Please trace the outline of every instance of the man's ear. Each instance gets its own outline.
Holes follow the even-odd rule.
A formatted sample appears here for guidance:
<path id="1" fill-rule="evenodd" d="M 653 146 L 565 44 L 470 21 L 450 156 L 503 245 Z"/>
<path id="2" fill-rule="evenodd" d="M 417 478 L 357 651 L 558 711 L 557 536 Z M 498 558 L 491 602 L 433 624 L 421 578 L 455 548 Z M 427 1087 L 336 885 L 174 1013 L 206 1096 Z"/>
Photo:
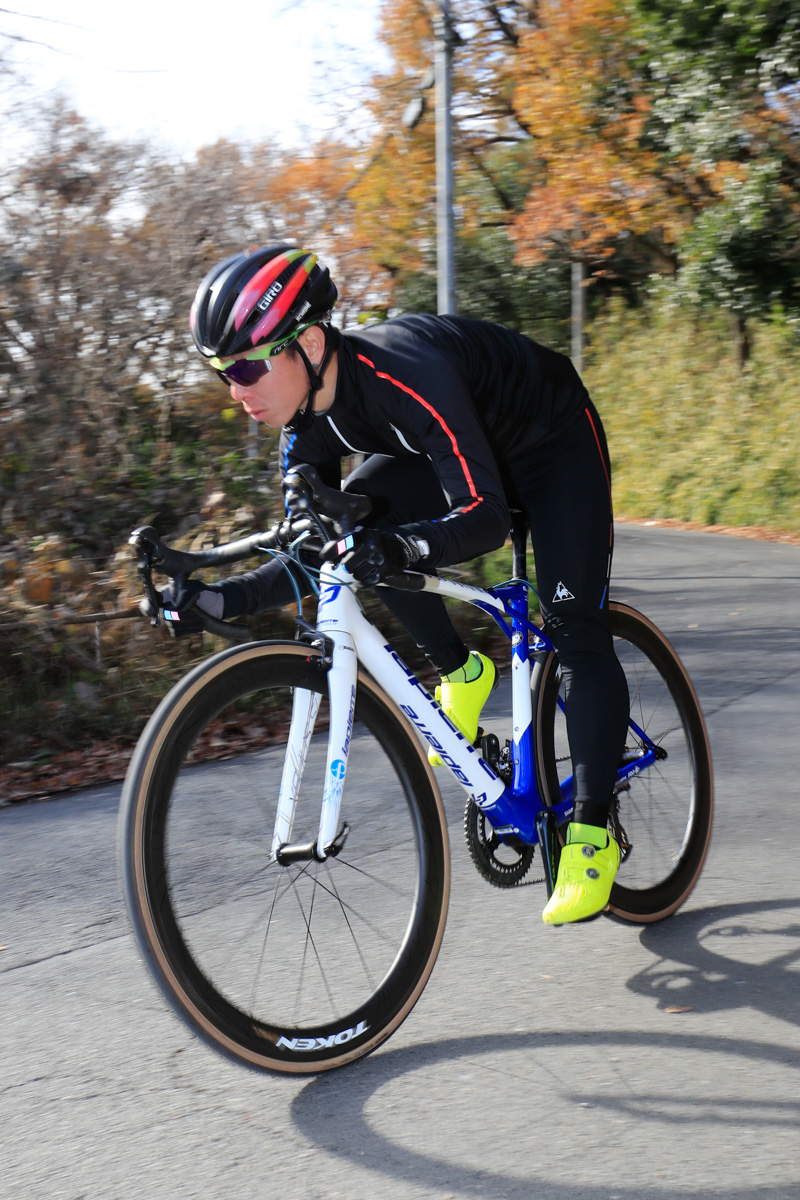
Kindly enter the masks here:
<path id="1" fill-rule="evenodd" d="M 324 355 L 326 342 L 324 333 L 319 326 L 314 325 L 300 334 L 298 339 L 312 364 L 320 365 Z"/>

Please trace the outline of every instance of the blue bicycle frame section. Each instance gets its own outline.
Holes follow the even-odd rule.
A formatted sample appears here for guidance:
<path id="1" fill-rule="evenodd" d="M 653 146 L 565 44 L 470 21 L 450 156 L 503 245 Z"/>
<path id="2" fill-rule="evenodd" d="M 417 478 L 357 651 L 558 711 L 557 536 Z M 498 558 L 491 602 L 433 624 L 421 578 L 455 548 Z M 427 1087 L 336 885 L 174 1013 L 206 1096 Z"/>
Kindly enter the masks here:
<path id="1" fill-rule="evenodd" d="M 338 813 L 347 759 L 347 698 L 355 681 L 354 661 L 361 663 L 428 743 L 486 816 L 497 836 L 537 844 L 536 819 L 541 812 L 554 811 L 559 822 L 571 813 L 572 800 L 565 800 L 549 811 L 537 788 L 532 715 L 530 637 L 538 632 L 528 619 L 528 585 L 521 578 L 493 592 L 435 576 L 417 576 L 417 588 L 484 608 L 497 617 L 513 643 L 512 668 L 512 770 L 509 784 L 464 736 L 366 616 L 350 587 L 346 568 L 325 564 L 321 570 L 317 628 L 333 645 L 329 682 L 332 728 L 329 737 L 332 755 L 320 827 L 319 846 L 326 851 L 338 828 Z M 345 769 L 334 774 L 333 767 L 341 765 Z M 286 805 L 287 820 L 291 805 Z"/>
<path id="2" fill-rule="evenodd" d="M 516 828 L 518 837 L 528 844 L 537 842 L 536 817 L 547 809 L 539 791 L 536 776 L 530 692 L 532 670 L 537 654 L 546 653 L 554 648 L 549 638 L 530 621 L 529 606 L 530 585 L 524 580 L 514 580 L 489 590 L 490 594 L 503 604 L 504 614 L 499 614 L 495 608 L 475 600 L 475 605 L 490 614 L 511 642 L 512 658 L 512 682 L 514 725 L 511 745 L 513 770 L 512 781 L 498 804 L 507 803 L 514 815 L 507 825 L 497 824 L 495 813 L 490 817 L 495 833 L 501 837 Z M 562 793 L 562 800 L 550 809 L 559 824 L 569 818 L 573 810 L 572 785 Z"/>
<path id="3" fill-rule="evenodd" d="M 548 653 L 554 649 L 552 642 L 529 618 L 529 585 L 523 581 L 512 581 L 489 590 L 492 596 L 504 603 L 507 621 L 494 608 L 476 601 L 476 605 L 491 615 L 499 627 L 510 638 L 512 649 L 512 670 L 527 677 L 529 687 L 530 671 L 537 655 Z M 545 809 L 536 780 L 532 726 L 519 739 L 514 741 L 513 773 L 509 799 L 516 812 L 515 822 L 523 841 L 536 840 L 526 835 L 534 828 L 537 816 Z M 646 750 L 620 765 L 616 778 L 617 785 L 654 765 L 659 755 L 655 745 L 633 719 L 629 718 L 629 727 Z M 561 800 L 549 809 L 559 824 L 572 814 L 574 799 L 574 780 L 571 774 L 560 782 Z M 565 708 L 563 698 L 559 697 L 557 703 L 563 714 Z M 495 827 L 495 832 L 502 837 L 504 829 Z M 515 714 L 517 708 L 515 693 Z M 525 709 L 524 702 L 519 707 Z"/>

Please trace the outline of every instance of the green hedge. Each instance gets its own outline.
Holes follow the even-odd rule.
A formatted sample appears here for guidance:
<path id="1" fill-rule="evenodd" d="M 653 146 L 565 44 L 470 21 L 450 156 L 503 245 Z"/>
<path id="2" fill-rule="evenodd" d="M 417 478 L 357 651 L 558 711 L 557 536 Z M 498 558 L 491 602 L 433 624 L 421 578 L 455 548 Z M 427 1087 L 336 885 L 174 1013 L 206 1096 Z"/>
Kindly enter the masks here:
<path id="1" fill-rule="evenodd" d="M 800 341 L 796 327 L 778 317 L 751 328 L 751 358 L 741 367 L 732 329 L 727 320 L 664 305 L 634 312 L 618 307 L 593 326 L 585 380 L 606 424 L 612 461 L 616 513 L 633 517 L 667 517 L 705 524 L 760 525 L 800 534 Z"/>

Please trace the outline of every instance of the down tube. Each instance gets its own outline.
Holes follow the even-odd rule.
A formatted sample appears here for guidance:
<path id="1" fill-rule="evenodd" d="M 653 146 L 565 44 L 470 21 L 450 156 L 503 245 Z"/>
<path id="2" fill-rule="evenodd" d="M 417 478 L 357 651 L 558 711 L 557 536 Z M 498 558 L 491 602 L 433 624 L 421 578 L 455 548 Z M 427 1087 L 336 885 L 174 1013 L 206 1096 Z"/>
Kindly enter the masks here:
<path id="1" fill-rule="evenodd" d="M 429 744 L 436 749 L 445 764 L 486 815 L 496 831 L 502 834 L 515 834 L 527 842 L 535 842 L 534 811 L 528 811 L 512 793 L 432 699 L 413 673 L 366 619 L 361 618 L 349 626 L 360 660 L 380 685 L 393 699 Z"/>

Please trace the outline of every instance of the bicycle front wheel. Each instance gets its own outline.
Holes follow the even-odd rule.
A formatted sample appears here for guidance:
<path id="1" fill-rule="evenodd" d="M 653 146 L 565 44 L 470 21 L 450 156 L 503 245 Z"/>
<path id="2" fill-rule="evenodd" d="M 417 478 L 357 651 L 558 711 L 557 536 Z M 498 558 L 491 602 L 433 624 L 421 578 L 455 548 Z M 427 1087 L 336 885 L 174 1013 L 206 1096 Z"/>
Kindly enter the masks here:
<path id="1" fill-rule="evenodd" d="M 159 986 L 178 1014 L 213 1047 L 251 1067 L 294 1073 L 312 1073 L 339 1066 L 371 1051 L 396 1029 L 417 1001 L 433 967 L 443 935 L 449 891 L 449 858 L 445 817 L 438 791 L 418 741 L 394 706 L 370 678 L 360 675 L 341 815 L 348 829 L 337 856 L 279 866 L 272 853 L 275 812 L 295 688 L 319 695 L 320 703 L 309 745 L 291 838 L 293 846 L 313 842 L 317 834 L 327 755 L 327 672 L 318 650 L 296 643 L 253 643 L 225 651 L 200 665 L 175 687 L 151 719 L 134 754 L 125 784 L 120 819 L 121 866 L 127 902 L 141 950 Z M 200 763 L 217 749 L 225 761 Z"/>
<path id="2" fill-rule="evenodd" d="M 676 911 L 691 892 L 701 872 L 709 846 L 713 814 L 713 776 L 709 741 L 699 703 L 685 668 L 667 639 L 646 617 L 629 607 L 612 601 L 609 616 L 616 652 L 627 676 L 631 708 L 625 755 L 634 757 L 646 749 L 648 743 L 659 748 L 657 761 L 619 786 L 614 807 L 630 848 L 611 891 L 609 912 L 634 923 L 656 922 Z M 556 653 L 552 652 L 536 665 L 534 701 L 538 784 L 546 803 L 551 806 L 561 798 L 561 782 L 573 774 L 563 708 L 563 683 Z M 644 731 L 645 741 L 634 728 Z"/>

